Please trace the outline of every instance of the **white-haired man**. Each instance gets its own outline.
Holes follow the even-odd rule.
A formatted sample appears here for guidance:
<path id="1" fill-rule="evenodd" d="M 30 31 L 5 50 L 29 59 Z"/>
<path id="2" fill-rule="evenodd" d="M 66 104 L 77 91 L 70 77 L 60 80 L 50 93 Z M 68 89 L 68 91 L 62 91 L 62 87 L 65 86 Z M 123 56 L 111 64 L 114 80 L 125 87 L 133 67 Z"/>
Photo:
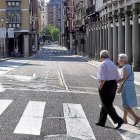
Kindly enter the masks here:
<path id="1" fill-rule="evenodd" d="M 102 50 L 100 53 L 100 58 L 102 62 L 102 63 L 99 68 L 98 73 L 99 87 L 99 93 L 102 104 L 101 110 L 100 113 L 100 117 L 98 123 L 96 123 L 96 125 L 101 126 L 105 126 L 106 121 L 107 117 L 108 114 L 116 125 L 117 124 L 118 124 L 116 128 L 117 129 L 121 127 L 121 126 L 124 122 L 122 118 L 118 116 L 114 107 L 113 108 L 113 103 L 115 96 L 117 88 L 117 82 L 120 78 L 116 65 L 109 59 L 109 52 L 106 50 Z"/>

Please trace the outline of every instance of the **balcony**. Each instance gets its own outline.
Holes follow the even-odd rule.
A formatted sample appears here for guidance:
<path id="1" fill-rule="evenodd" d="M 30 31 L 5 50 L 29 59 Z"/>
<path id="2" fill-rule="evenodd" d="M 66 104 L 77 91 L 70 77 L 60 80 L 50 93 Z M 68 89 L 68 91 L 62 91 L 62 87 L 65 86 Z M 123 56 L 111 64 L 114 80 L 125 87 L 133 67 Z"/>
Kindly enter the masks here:
<path id="1" fill-rule="evenodd" d="M 121 0 L 104 0 L 103 3 L 106 3 L 107 6 L 114 4 L 120 1 Z"/>
<path id="2" fill-rule="evenodd" d="M 86 16 L 86 8 L 84 6 L 81 11 L 81 16 L 84 17 Z"/>
<path id="3" fill-rule="evenodd" d="M 89 16 L 95 14 L 95 5 L 93 5 L 91 6 L 86 9 L 86 16 Z"/>

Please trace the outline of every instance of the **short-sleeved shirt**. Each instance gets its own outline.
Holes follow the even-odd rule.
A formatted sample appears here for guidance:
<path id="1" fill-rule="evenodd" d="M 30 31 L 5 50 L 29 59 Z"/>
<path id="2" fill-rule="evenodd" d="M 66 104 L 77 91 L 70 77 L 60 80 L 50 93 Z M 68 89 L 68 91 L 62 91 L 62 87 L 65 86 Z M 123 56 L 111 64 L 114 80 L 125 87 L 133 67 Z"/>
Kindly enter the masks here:
<path id="1" fill-rule="evenodd" d="M 98 70 L 97 77 L 99 81 L 102 80 L 106 81 L 115 80 L 119 80 L 121 77 L 115 64 L 108 58 L 109 59 L 104 59 L 100 66 Z"/>

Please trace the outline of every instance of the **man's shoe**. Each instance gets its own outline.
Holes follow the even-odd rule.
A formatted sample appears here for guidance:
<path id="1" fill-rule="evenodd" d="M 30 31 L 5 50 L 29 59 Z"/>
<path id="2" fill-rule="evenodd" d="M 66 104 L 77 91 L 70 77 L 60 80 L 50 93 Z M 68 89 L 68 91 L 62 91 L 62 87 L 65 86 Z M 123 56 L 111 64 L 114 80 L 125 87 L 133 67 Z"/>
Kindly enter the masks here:
<path id="1" fill-rule="evenodd" d="M 118 126 L 114 129 L 119 129 L 122 125 L 124 123 L 123 119 L 122 121 L 118 123 Z"/>
<path id="2" fill-rule="evenodd" d="M 104 127 L 106 125 L 99 123 L 94 123 L 98 126 Z"/>

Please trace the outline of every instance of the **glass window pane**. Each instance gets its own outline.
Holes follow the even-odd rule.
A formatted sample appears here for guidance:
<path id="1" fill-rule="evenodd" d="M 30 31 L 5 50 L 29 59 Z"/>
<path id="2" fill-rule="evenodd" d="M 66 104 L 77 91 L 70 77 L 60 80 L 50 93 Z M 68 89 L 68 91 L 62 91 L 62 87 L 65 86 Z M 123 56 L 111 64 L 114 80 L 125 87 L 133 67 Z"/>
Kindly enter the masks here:
<path id="1" fill-rule="evenodd" d="M 16 2 L 16 6 L 19 6 L 19 2 Z"/>
<path id="2" fill-rule="evenodd" d="M 15 6 L 15 2 L 12 2 L 12 6 Z"/>
<path id="3" fill-rule="evenodd" d="M 9 28 L 12 28 L 12 26 L 13 25 L 9 24 Z"/>
<path id="4" fill-rule="evenodd" d="M 13 24 L 13 28 L 15 28 L 15 24 Z"/>
<path id="5" fill-rule="evenodd" d="M 8 6 L 11 6 L 11 2 L 8 2 Z"/>

